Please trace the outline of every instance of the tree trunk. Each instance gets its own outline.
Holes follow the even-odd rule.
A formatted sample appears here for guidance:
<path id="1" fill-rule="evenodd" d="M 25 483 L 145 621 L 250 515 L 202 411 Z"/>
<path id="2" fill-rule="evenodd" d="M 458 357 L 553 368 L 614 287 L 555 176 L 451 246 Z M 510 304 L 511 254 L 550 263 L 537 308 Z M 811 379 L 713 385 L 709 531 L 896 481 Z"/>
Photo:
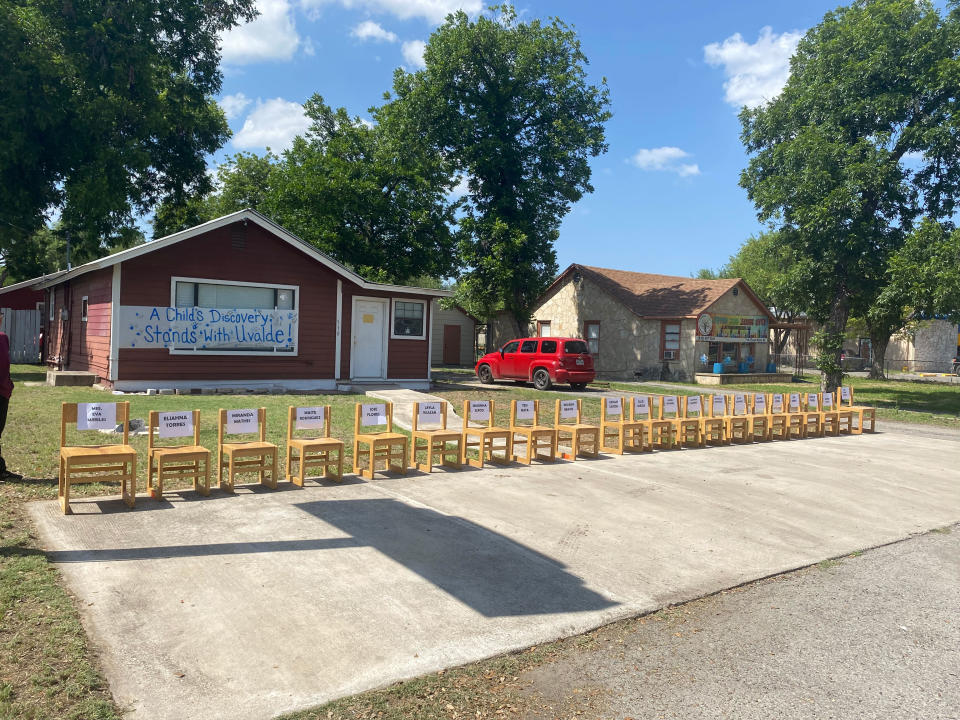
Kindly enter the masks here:
<path id="1" fill-rule="evenodd" d="M 870 379 L 886 379 L 884 368 L 885 356 L 891 335 L 891 332 L 877 331 L 870 330 L 870 337 L 873 357 L 873 361 L 869 375 Z"/>
<path id="2" fill-rule="evenodd" d="M 821 379 L 821 391 L 833 391 L 842 384 L 843 373 L 841 360 L 843 340 L 849 315 L 850 298 L 846 291 L 840 289 L 835 298 L 828 318 L 820 334 L 819 343 L 819 359 L 818 363 L 822 372 Z"/>

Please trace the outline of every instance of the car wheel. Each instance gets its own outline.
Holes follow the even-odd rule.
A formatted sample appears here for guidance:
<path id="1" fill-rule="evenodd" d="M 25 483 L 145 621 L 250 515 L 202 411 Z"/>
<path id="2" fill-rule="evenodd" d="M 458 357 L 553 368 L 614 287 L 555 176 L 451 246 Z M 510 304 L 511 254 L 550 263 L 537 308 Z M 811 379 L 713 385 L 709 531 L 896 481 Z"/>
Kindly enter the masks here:
<path id="1" fill-rule="evenodd" d="M 488 365 L 481 365 L 477 372 L 478 377 L 481 383 L 486 384 L 493 384 L 494 380 L 492 372 Z"/>
<path id="2" fill-rule="evenodd" d="M 538 390 L 544 391 L 550 389 L 552 382 L 547 370 L 540 368 L 534 372 L 533 379 L 534 387 Z"/>
<path id="3" fill-rule="evenodd" d="M 573 390 L 580 391 L 586 389 L 587 385 L 587 383 L 577 382 L 579 383 L 571 383 L 571 387 Z"/>

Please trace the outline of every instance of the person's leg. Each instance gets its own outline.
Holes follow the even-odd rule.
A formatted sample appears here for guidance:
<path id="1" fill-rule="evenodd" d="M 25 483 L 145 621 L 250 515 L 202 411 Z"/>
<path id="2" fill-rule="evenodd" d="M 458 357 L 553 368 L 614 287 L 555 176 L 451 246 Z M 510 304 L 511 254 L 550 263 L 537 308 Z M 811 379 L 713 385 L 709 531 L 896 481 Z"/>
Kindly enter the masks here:
<path id="1" fill-rule="evenodd" d="M 5 475 L 7 470 L 5 461 L 2 456 L 2 436 L 5 425 L 8 409 L 9 399 L 2 396 L 0 396 L 0 476 Z"/>

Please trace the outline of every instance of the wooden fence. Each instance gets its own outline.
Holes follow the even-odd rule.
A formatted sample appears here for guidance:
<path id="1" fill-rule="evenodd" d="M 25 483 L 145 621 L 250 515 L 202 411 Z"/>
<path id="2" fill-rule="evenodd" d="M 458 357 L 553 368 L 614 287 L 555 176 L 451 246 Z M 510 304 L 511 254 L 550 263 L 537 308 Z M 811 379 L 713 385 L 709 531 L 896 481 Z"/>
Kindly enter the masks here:
<path id="1" fill-rule="evenodd" d="M 10 361 L 16 363 L 37 364 L 40 360 L 40 338 L 42 326 L 41 310 L 20 310 L 0 309 L 3 316 L 3 321 L 0 325 L 0 332 L 4 332 L 8 335 L 10 342 Z"/>

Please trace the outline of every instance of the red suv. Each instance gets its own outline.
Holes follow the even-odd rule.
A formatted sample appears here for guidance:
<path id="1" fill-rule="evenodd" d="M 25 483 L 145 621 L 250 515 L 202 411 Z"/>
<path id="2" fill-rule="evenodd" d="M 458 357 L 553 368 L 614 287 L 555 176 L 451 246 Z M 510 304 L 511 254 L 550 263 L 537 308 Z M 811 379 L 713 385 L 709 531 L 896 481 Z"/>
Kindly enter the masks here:
<path id="1" fill-rule="evenodd" d="M 586 342 L 582 339 L 545 337 L 541 338 L 526 338 L 510 341 L 498 351 L 488 353 L 479 360 L 474 370 L 482 383 L 488 384 L 500 379 L 531 381 L 538 390 L 548 390 L 553 383 L 569 383 L 574 389 L 581 390 L 595 379 L 593 361 Z"/>

